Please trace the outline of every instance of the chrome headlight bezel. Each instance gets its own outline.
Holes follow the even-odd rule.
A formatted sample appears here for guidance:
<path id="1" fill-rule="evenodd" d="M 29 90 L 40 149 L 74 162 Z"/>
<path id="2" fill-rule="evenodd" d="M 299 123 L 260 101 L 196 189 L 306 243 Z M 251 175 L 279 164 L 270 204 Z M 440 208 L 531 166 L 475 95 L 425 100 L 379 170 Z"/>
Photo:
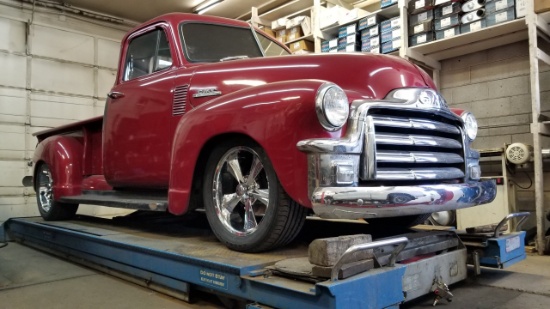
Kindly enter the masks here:
<path id="1" fill-rule="evenodd" d="M 348 120 L 350 111 L 348 98 L 343 89 L 332 83 L 325 83 L 320 86 L 317 92 L 315 100 L 315 108 L 319 121 L 323 128 L 329 131 L 335 131 L 341 129 Z"/>
<path id="2" fill-rule="evenodd" d="M 387 99 L 393 100 L 419 108 L 427 108 L 444 109 L 448 109 L 448 106 L 444 98 L 436 91 L 432 89 L 428 88 L 400 88 L 392 91 L 387 95 Z"/>
<path id="3" fill-rule="evenodd" d="M 464 124 L 464 131 L 467 137 L 470 141 L 474 141 L 477 136 L 478 130 L 478 125 L 477 121 L 475 117 L 472 113 L 468 112 L 463 112 L 460 116 Z"/>

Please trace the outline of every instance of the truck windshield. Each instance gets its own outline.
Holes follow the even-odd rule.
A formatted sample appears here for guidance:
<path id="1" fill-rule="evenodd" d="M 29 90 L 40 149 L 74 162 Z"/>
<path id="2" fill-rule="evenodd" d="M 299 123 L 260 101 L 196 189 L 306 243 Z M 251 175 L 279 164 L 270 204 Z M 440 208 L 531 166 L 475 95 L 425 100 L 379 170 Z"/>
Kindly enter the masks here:
<path id="1" fill-rule="evenodd" d="M 184 43 L 184 52 L 188 60 L 192 62 L 217 62 L 224 58 L 233 57 L 246 56 L 250 58 L 263 56 L 259 46 L 250 28 L 245 28 L 199 23 L 185 23 L 180 26 L 181 37 Z"/>

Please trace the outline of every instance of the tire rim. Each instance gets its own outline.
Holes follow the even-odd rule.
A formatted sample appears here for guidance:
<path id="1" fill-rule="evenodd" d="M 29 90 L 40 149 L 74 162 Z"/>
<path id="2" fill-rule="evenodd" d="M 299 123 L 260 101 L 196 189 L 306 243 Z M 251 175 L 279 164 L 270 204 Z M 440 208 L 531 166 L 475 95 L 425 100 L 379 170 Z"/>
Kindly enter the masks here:
<path id="1" fill-rule="evenodd" d="M 39 205 L 44 212 L 49 212 L 51 208 L 53 200 L 53 182 L 51 174 L 47 167 L 43 167 L 38 174 L 38 197 Z"/>
<path id="2" fill-rule="evenodd" d="M 218 218 L 224 227 L 232 234 L 238 236 L 245 236 L 254 233 L 258 227 L 269 206 L 269 183 L 265 171 L 258 154 L 253 149 L 246 147 L 235 147 L 228 150 L 221 158 L 216 167 L 213 183 L 213 199 L 216 213 Z M 247 174 L 242 172 L 247 170 Z"/>

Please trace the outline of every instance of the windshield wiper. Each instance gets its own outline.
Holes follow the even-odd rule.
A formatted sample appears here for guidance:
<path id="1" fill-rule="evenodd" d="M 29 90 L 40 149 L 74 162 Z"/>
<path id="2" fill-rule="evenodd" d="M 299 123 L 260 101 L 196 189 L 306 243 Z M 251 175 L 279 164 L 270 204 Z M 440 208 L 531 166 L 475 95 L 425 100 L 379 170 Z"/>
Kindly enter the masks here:
<path id="1" fill-rule="evenodd" d="M 233 56 L 225 57 L 219 60 L 221 62 L 235 60 L 243 59 L 247 59 L 250 58 L 246 55 L 240 55 L 236 56 Z"/>

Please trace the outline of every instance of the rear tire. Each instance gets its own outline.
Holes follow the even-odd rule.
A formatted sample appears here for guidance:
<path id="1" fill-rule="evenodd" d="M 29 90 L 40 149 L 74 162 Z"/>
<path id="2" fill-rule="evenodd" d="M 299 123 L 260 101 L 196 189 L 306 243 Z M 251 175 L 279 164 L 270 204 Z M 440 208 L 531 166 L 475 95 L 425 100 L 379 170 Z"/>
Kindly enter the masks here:
<path id="1" fill-rule="evenodd" d="M 35 187 L 38 209 L 43 219 L 47 221 L 62 220 L 66 220 L 71 218 L 75 215 L 78 208 L 78 204 L 74 204 L 62 203 L 54 200 L 53 189 L 53 177 L 48 165 L 46 163 L 42 163 L 37 167 Z"/>
<path id="2" fill-rule="evenodd" d="M 305 221 L 307 209 L 294 202 L 286 193 L 280 184 L 276 174 L 269 159 L 261 147 L 245 138 L 224 142 L 213 150 L 207 162 L 203 187 L 203 196 L 206 215 L 210 225 L 216 237 L 230 249 L 243 252 L 258 252 L 270 250 L 283 246 L 291 242 L 300 231 Z"/>

